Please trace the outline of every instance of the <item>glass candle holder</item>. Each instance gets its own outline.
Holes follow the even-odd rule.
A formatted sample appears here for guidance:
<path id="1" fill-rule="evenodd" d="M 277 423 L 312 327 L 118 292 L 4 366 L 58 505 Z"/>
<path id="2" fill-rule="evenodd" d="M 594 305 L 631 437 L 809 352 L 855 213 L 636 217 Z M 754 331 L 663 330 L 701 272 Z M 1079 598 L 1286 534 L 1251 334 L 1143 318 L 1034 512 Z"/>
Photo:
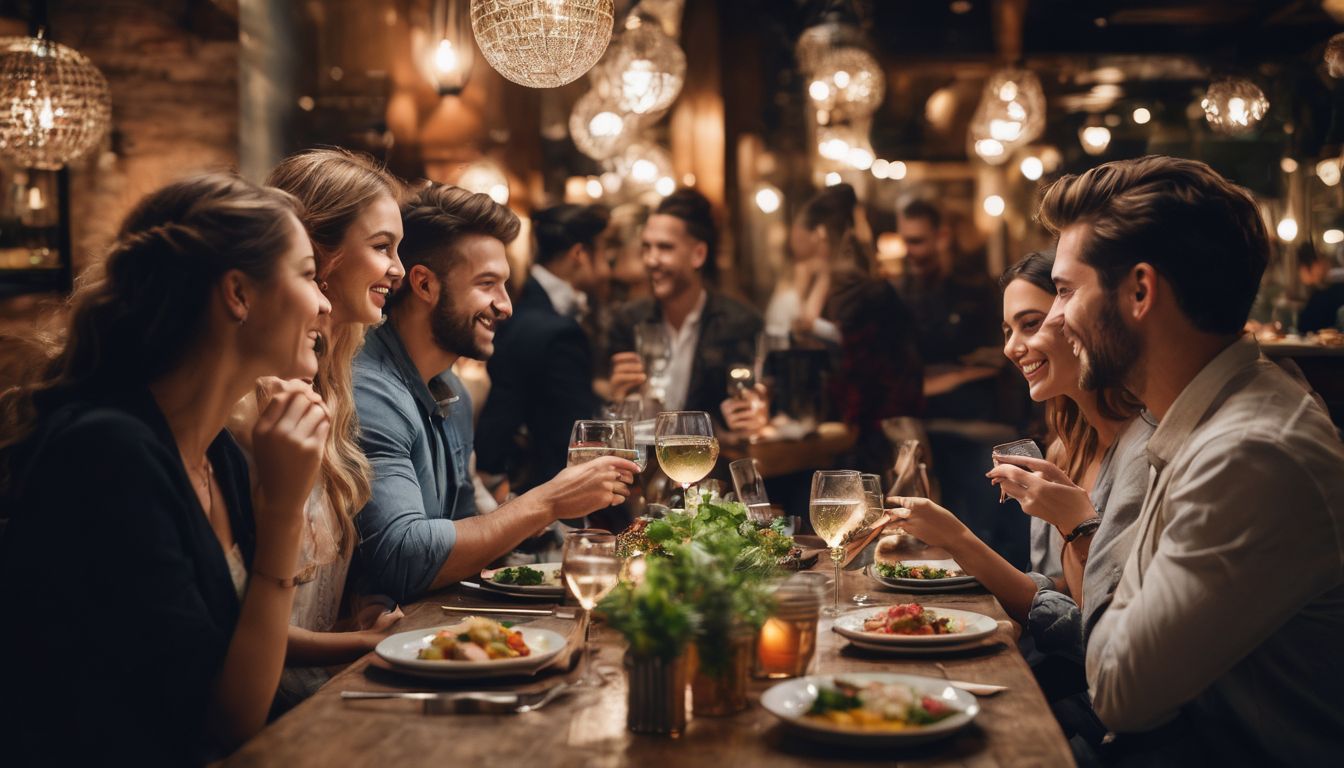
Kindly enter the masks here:
<path id="1" fill-rule="evenodd" d="M 815 654 L 816 649 L 821 592 L 815 580 L 794 577 L 783 583 L 774 594 L 775 608 L 760 630 L 756 643 L 755 676 L 766 678 L 784 678 L 797 677 L 805 674 Z"/>

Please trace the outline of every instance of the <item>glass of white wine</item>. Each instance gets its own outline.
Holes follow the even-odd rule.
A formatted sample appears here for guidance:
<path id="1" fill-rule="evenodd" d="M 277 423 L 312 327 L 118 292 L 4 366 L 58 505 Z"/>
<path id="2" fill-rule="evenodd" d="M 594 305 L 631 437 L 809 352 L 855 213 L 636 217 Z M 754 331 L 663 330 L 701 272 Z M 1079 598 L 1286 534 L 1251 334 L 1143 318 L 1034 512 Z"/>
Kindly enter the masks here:
<path id="1" fill-rule="evenodd" d="M 713 470 L 719 454 L 719 446 L 709 414 L 701 411 L 672 411 L 659 413 L 655 421 L 655 449 L 659 464 L 668 477 L 682 487 L 685 505 L 688 510 L 696 505 L 691 504 L 689 487 L 703 479 Z"/>
<path id="2" fill-rule="evenodd" d="M 616 536 L 607 531 L 595 529 L 577 529 L 569 532 L 565 537 L 562 560 L 562 570 L 567 588 L 578 602 L 583 612 L 584 645 L 580 664 L 581 668 L 577 685 L 583 687 L 601 687 L 605 682 L 589 660 L 591 645 L 588 637 L 592 609 L 617 585 L 621 568 L 621 560 L 616 553 Z"/>
<path id="3" fill-rule="evenodd" d="M 568 448 L 567 466 L 574 466 L 604 456 L 615 456 L 633 461 L 643 467 L 635 447 L 630 422 L 623 420 L 579 420 L 574 423 Z"/>
<path id="4" fill-rule="evenodd" d="M 828 616 L 839 615 L 839 607 L 842 577 L 841 568 L 845 552 L 844 543 L 847 536 L 862 525 L 867 512 L 867 504 L 860 475 L 857 471 L 845 470 L 815 471 L 812 482 L 809 509 L 810 520 L 814 530 L 825 542 L 830 551 L 834 567 L 834 589 L 832 606 L 825 610 Z"/>

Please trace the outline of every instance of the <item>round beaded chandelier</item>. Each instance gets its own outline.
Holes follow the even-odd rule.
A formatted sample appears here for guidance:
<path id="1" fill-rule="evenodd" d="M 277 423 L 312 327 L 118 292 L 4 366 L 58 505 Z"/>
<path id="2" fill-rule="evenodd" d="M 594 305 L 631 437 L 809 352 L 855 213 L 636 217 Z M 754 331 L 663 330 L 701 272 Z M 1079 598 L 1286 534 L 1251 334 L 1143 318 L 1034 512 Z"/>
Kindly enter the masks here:
<path id="1" fill-rule="evenodd" d="M 478 47 L 489 64 L 509 81 L 532 88 L 551 88 L 565 85 L 583 75 L 600 59 L 610 40 L 614 19 L 614 0 L 472 0 L 470 11 L 472 27 Z"/>
<path id="2" fill-rule="evenodd" d="M 608 160 L 630 143 L 638 126 L 637 118 L 632 114 L 621 110 L 614 100 L 605 96 L 597 90 L 590 90 L 577 100 L 569 118 L 570 135 L 576 146 L 582 153 L 595 160 Z"/>
<path id="3" fill-rule="evenodd" d="M 22 167 L 56 171 L 91 150 L 106 133 L 110 119 L 110 96 L 106 80 L 87 58 L 69 47 L 38 37 L 1 37 L 0 42 L 0 155 Z"/>
<path id="4" fill-rule="evenodd" d="M 881 104 L 885 94 L 885 77 L 876 59 L 866 50 L 853 46 L 838 48 L 823 52 L 817 58 L 808 88 L 809 95 L 819 109 L 830 110 L 852 118 L 870 117 Z"/>
<path id="5" fill-rule="evenodd" d="M 1261 89 L 1250 81 L 1242 78 L 1229 78 L 1213 81 L 1201 103 L 1208 124 L 1217 133 L 1234 136 L 1247 134 L 1253 131 L 1268 111 L 1269 103 Z"/>
<path id="6" fill-rule="evenodd" d="M 1005 69 L 993 74 L 986 83 L 982 96 L 968 128 L 968 145 L 971 151 L 991 165 L 997 165 L 1007 161 L 1012 151 L 1035 140 L 1045 130 L 1046 102 L 1039 78 L 1029 70 Z"/>
<path id="7" fill-rule="evenodd" d="M 642 19 L 637 15 L 633 15 L 621 36 L 606 67 L 611 81 L 610 86 L 621 108 L 637 115 L 657 113 L 670 107 L 680 93 L 684 84 L 686 65 L 685 54 L 677 43 L 660 29 L 656 20 Z"/>

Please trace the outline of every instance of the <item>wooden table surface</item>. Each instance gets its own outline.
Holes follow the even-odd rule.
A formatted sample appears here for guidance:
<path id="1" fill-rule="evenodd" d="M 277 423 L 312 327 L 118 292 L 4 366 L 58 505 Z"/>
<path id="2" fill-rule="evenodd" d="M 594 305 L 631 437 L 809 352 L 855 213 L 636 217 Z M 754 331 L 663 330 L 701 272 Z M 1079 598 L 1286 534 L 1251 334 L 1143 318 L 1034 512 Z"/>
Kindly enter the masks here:
<path id="1" fill-rule="evenodd" d="M 1000 633 L 980 649 L 939 657 L 885 657 L 853 649 L 822 620 L 812 674 L 860 671 L 888 671 L 1009 686 L 1007 691 L 979 700 L 982 712 L 969 727 L 942 741 L 914 747 L 877 750 L 833 746 L 806 740 L 760 707 L 758 695 L 775 681 L 752 681 L 750 708 L 730 717 L 691 717 L 680 739 L 634 734 L 625 729 L 626 689 L 620 666 L 623 644 L 618 635 L 600 626 L 594 628 L 599 663 L 610 683 L 595 691 L 563 696 L 540 711 L 519 715 L 422 715 L 419 703 L 406 701 L 343 702 L 341 690 L 433 690 L 437 687 L 380 671 L 372 653 L 340 673 L 311 698 L 263 730 L 223 763 L 228 766 L 434 765 L 547 766 L 615 767 L 700 766 L 719 768 L 864 765 L 1062 766 L 1074 764 L 1064 736 L 1014 643 L 1012 629 L 995 598 L 981 590 L 915 597 L 881 588 L 860 572 L 845 572 L 845 597 L 864 590 L 880 603 L 911 601 L 973 610 L 1001 620 Z M 398 631 L 451 623 L 458 619 L 440 609 L 441 604 L 485 605 L 478 590 L 448 589 L 409 607 Z M 577 622 L 543 617 L 538 624 L 562 630 L 576 628 Z M 537 607 L 537 601 L 516 601 L 511 607 Z M 475 690 L 489 686 L 457 683 L 458 689 Z"/>

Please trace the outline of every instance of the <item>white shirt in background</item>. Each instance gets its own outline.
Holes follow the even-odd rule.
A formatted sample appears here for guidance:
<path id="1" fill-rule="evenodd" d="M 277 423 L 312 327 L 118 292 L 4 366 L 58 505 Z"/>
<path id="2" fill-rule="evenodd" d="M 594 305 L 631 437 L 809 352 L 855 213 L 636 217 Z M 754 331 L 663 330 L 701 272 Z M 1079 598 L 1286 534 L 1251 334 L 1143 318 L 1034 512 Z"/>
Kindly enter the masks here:
<path id="1" fill-rule="evenodd" d="M 556 311 L 562 316 L 577 319 L 587 312 L 587 296 L 573 287 L 569 282 L 555 275 L 544 267 L 540 265 L 533 265 L 530 270 L 530 275 L 543 289 Z"/>
<path id="2" fill-rule="evenodd" d="M 665 391 L 664 408 L 671 411 L 684 409 L 687 399 L 691 375 L 698 345 L 701 318 L 707 299 L 707 292 L 702 290 L 697 302 L 679 329 L 673 327 L 665 318 L 664 322 L 671 341 L 671 352 L 668 370 L 668 381 Z"/>

